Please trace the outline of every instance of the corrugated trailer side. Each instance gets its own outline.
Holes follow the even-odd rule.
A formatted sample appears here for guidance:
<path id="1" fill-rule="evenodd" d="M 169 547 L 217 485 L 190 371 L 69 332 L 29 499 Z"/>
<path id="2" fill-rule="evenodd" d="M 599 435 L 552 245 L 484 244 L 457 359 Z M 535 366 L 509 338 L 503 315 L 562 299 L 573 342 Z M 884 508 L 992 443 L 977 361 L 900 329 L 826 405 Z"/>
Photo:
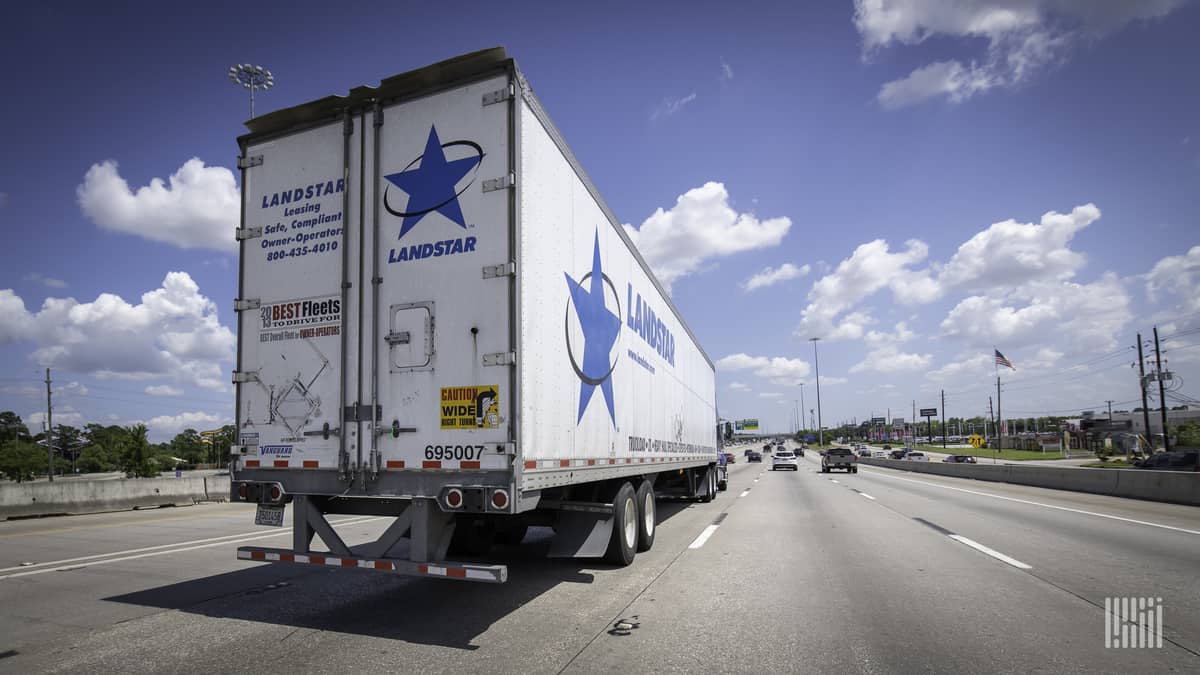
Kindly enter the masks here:
<path id="1" fill-rule="evenodd" d="M 522 408 L 538 414 L 520 419 L 520 448 L 524 489 L 543 488 L 617 477 L 652 474 L 711 465 L 717 453 L 714 367 L 608 207 L 525 82 L 521 81 L 517 119 L 518 157 L 518 279 L 521 328 L 519 374 Z"/>

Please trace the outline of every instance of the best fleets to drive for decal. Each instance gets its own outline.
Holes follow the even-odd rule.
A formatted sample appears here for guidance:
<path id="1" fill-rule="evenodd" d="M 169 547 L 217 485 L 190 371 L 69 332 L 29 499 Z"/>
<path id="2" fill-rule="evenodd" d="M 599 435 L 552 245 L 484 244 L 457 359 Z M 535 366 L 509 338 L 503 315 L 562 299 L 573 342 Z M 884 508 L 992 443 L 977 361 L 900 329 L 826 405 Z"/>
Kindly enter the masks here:
<path id="1" fill-rule="evenodd" d="M 340 335 L 341 305 L 340 296 L 330 295 L 284 301 L 263 305 L 259 308 L 261 327 L 259 342 L 267 342 L 303 338 L 316 338 Z"/>
<path id="2" fill-rule="evenodd" d="M 478 168 L 485 155 L 480 145 L 472 141 L 458 140 L 442 143 L 435 125 L 430 127 L 423 153 L 409 162 L 401 171 L 384 176 L 383 206 L 389 214 L 402 219 L 397 239 L 401 240 L 428 215 L 436 213 L 465 230 L 475 225 L 468 225 L 461 208 L 459 198 L 474 182 Z M 475 252 L 477 243 L 475 235 L 429 242 L 417 243 L 392 248 L 388 255 L 388 264 L 394 264 Z M 404 206 L 400 207 L 397 193 L 407 194 L 408 198 Z"/>
<path id="3" fill-rule="evenodd" d="M 344 192 L 345 182 L 343 178 L 330 179 L 262 195 L 261 211 L 279 210 L 276 222 L 265 225 L 259 247 L 266 252 L 266 261 L 271 262 L 337 251 L 342 233 L 342 214 L 340 210 L 325 211 L 325 205 L 330 203 L 340 208 L 340 200 L 334 199 L 331 203 L 327 198 Z"/>

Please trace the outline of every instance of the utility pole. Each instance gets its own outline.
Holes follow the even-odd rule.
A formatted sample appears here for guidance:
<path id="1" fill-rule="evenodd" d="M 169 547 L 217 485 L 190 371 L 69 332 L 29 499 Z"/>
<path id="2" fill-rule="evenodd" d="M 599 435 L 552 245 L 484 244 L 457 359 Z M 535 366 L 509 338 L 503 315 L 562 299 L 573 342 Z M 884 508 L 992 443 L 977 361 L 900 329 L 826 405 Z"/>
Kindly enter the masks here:
<path id="1" fill-rule="evenodd" d="M 1149 412 L 1146 388 L 1146 379 L 1144 365 L 1143 346 L 1140 331 L 1137 335 L 1139 364 L 1140 382 L 1143 415 L 1147 442 L 1149 446 L 1147 455 L 1152 453 L 1154 448 L 1150 426 Z"/>
<path id="2" fill-rule="evenodd" d="M 1001 383 L 999 375 L 997 373 L 997 381 L 996 385 L 997 389 L 996 404 L 996 419 L 998 424 L 996 428 L 999 447 L 999 449 L 1003 449 L 1003 435 L 1002 431 L 1003 427 L 1003 420 L 1001 410 Z"/>
<path id="3" fill-rule="evenodd" d="M 1106 400 L 1108 407 L 1108 420 L 1111 425 L 1112 419 L 1112 406 L 1113 400 Z"/>
<path id="4" fill-rule="evenodd" d="M 51 483 L 54 479 L 54 450 L 53 441 L 52 406 L 51 402 L 52 394 L 51 389 L 50 368 L 46 368 L 46 377 L 45 382 L 46 386 L 47 406 L 47 425 L 46 438 L 48 457 L 48 478 Z"/>
<path id="5" fill-rule="evenodd" d="M 800 385 L 800 408 L 798 413 L 799 420 L 802 427 L 805 426 L 804 421 L 803 410 L 805 409 L 804 394 L 804 385 L 803 381 Z"/>
<path id="6" fill-rule="evenodd" d="M 1161 418 L 1164 440 L 1164 451 L 1170 452 L 1170 443 L 1167 425 L 1167 410 L 1164 387 L 1164 382 L 1159 339 L 1156 325 L 1153 329 L 1154 334 L 1156 355 L 1156 365 L 1160 402 Z"/>
<path id="7" fill-rule="evenodd" d="M 944 388 L 941 391 L 941 426 L 943 445 L 943 449 L 946 449 L 947 445 L 946 440 L 945 408 L 945 403 Z"/>
<path id="8" fill-rule="evenodd" d="M 995 419 L 993 415 L 992 404 L 992 400 L 989 395 L 989 417 L 992 421 L 993 426 L 993 430 L 997 432 L 997 437 L 999 437 L 999 430 L 995 423 Z M 994 455 L 994 464 L 997 463 L 996 458 L 997 453 L 997 449 L 993 447 Z M 986 430 L 985 435 L 986 437 Z"/>

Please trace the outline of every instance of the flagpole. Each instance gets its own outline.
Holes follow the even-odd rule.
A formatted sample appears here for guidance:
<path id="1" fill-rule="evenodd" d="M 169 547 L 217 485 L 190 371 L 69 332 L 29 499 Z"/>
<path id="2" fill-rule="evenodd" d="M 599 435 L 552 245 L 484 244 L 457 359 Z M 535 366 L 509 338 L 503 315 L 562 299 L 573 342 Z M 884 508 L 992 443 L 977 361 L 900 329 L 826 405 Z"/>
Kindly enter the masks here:
<path id="1" fill-rule="evenodd" d="M 1003 440 L 1002 431 L 1004 427 L 1001 409 L 1001 383 L 998 368 L 998 360 L 995 354 L 999 354 L 998 349 L 994 347 L 994 356 L 993 358 L 996 377 L 997 397 L 996 405 L 997 413 L 997 436 L 999 449 L 1003 450 Z"/>

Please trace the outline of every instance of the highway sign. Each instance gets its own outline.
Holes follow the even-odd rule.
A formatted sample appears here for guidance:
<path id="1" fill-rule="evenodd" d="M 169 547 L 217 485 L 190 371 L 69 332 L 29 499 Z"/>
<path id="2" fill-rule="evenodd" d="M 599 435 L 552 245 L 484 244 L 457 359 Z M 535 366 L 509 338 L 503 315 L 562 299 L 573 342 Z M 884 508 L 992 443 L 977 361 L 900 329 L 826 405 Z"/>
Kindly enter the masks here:
<path id="1" fill-rule="evenodd" d="M 742 421 L 742 430 L 759 430 L 759 423 L 757 419 L 747 419 Z"/>
<path id="2" fill-rule="evenodd" d="M 873 424 L 881 424 L 885 423 L 886 419 L 883 417 L 874 417 L 870 419 Z"/>
<path id="3" fill-rule="evenodd" d="M 982 436 L 977 434 L 972 434 L 968 439 L 969 444 L 978 449 L 982 447 L 986 442 L 986 441 Z"/>
<path id="4" fill-rule="evenodd" d="M 920 410 L 920 416 L 926 417 L 930 417 L 937 416 L 938 412 L 937 408 L 924 408 Z"/>

